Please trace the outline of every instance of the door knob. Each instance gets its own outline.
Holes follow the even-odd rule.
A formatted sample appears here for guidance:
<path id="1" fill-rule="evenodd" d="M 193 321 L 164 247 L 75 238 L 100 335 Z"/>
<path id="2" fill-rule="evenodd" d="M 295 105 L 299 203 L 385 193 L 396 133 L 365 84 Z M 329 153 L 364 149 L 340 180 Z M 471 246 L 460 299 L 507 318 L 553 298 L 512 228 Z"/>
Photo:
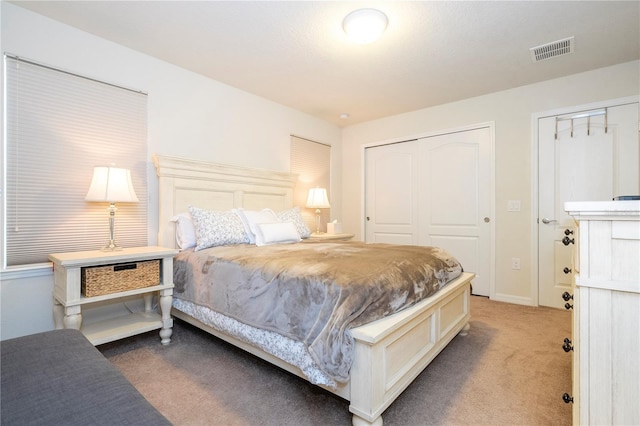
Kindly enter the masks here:
<path id="1" fill-rule="evenodd" d="M 542 221 L 544 224 L 548 224 L 553 223 L 558 221 L 556 220 L 546 218 L 543 218 Z"/>
<path id="2" fill-rule="evenodd" d="M 564 306 L 566 310 L 569 310 L 573 308 L 573 305 L 572 305 L 567 302 Z"/>
<path id="3" fill-rule="evenodd" d="M 565 291 L 562 295 L 563 300 L 568 301 L 572 299 L 573 299 L 573 295 Z"/>
<path id="4" fill-rule="evenodd" d="M 574 401 L 572 397 L 567 393 L 564 393 L 562 397 L 563 401 L 568 404 L 568 403 L 572 403 Z"/>
<path id="5" fill-rule="evenodd" d="M 573 234 L 573 230 L 567 229 L 565 229 L 564 234 L 568 236 L 569 235 Z"/>
<path id="6" fill-rule="evenodd" d="M 571 273 L 572 271 L 573 270 L 567 267 L 566 266 L 563 270 L 564 273 L 567 274 Z"/>
<path id="7" fill-rule="evenodd" d="M 574 244 L 574 239 L 571 239 L 567 236 L 566 236 L 562 239 L 562 243 L 566 246 L 568 246 L 570 244 Z"/>

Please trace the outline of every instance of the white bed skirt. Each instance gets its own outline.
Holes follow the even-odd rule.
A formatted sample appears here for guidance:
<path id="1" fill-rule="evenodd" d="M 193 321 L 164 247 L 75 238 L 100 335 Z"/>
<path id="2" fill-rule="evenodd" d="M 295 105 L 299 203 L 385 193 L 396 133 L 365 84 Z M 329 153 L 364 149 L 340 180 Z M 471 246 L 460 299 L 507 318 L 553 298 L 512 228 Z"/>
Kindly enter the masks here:
<path id="1" fill-rule="evenodd" d="M 221 314 L 201 305 L 180 299 L 174 298 L 173 303 L 173 308 L 217 330 L 258 348 L 300 369 L 308 381 L 314 384 L 328 387 L 334 389 L 337 385 L 335 381 L 320 370 L 305 348 L 303 343 L 274 332 L 253 327 Z"/>

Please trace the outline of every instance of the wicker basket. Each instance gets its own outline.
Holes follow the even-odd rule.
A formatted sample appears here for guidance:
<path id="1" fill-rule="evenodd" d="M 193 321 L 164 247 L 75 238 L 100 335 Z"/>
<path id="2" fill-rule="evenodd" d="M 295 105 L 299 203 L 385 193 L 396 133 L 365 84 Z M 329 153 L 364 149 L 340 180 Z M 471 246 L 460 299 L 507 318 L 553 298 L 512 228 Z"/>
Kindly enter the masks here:
<path id="1" fill-rule="evenodd" d="M 97 296 L 130 290 L 147 287 L 160 284 L 160 260 L 145 261 L 92 267 L 81 268 L 81 287 L 82 295 L 89 297 Z"/>

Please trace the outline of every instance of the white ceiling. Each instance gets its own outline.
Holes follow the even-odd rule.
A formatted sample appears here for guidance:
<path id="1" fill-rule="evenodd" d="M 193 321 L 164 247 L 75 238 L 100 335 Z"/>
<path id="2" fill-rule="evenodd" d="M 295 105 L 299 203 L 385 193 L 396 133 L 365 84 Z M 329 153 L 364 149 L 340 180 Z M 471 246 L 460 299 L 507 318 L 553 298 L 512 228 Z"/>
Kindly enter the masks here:
<path id="1" fill-rule="evenodd" d="M 25 8 L 227 84 L 342 126 L 419 109 L 624 62 L 640 59 L 640 1 L 632 1 L 311 1 L 22 1 L 13 2 Z M 342 20 L 349 12 L 362 7 L 375 7 L 388 15 L 389 25 L 381 40 L 369 45 L 357 45 L 348 41 L 341 28 Z M 575 36 L 575 53 L 535 63 L 531 59 L 529 48 L 571 36 Z M 350 113 L 350 119 L 339 119 L 340 113 Z"/>

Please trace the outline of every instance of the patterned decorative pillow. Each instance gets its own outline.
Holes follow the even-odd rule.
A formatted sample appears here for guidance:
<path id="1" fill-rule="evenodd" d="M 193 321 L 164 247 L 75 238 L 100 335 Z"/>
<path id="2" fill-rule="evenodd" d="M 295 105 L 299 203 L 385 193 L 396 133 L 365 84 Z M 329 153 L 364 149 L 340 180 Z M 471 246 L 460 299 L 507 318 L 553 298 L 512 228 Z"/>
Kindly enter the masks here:
<path id="1" fill-rule="evenodd" d="M 190 206 L 189 211 L 194 221 L 197 244 L 195 250 L 196 251 L 215 246 L 248 243 L 249 240 L 245 232 L 243 224 L 236 214 L 231 211 L 210 211 Z"/>
<path id="2" fill-rule="evenodd" d="M 309 238 L 311 232 L 309 228 L 305 222 L 301 214 L 299 207 L 296 207 L 276 213 L 280 222 L 292 222 L 295 226 L 299 234 L 302 239 Z"/>

